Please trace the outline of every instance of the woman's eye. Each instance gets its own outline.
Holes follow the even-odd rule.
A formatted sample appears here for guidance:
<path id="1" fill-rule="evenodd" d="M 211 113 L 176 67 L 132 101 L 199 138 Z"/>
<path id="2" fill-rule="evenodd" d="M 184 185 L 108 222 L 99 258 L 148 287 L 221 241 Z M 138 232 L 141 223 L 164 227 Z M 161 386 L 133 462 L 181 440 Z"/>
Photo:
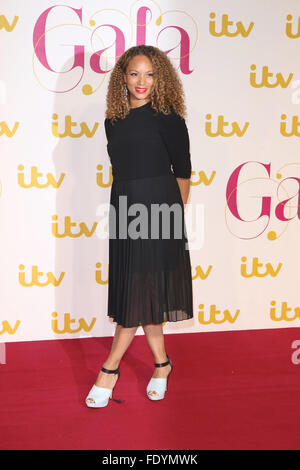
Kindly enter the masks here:
<path id="1" fill-rule="evenodd" d="M 133 72 L 129 75 L 134 76 L 138 75 L 136 74 L 138 73 Z M 153 73 L 150 73 L 146 75 L 152 77 L 153 75 Z"/>

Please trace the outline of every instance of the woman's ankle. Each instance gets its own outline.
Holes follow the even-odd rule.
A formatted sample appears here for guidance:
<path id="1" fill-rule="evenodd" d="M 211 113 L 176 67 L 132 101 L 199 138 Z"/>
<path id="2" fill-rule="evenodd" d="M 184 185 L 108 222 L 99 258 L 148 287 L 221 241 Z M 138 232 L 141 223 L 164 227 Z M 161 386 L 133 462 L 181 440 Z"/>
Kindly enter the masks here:
<path id="1" fill-rule="evenodd" d="M 162 354 L 157 354 L 153 355 L 154 359 L 154 362 L 157 363 L 163 363 L 168 361 L 167 354 L 165 353 L 160 353 Z"/>
<path id="2" fill-rule="evenodd" d="M 120 360 L 114 360 L 108 359 L 103 363 L 102 367 L 103 367 L 107 369 L 113 370 L 117 369 L 120 363 Z"/>

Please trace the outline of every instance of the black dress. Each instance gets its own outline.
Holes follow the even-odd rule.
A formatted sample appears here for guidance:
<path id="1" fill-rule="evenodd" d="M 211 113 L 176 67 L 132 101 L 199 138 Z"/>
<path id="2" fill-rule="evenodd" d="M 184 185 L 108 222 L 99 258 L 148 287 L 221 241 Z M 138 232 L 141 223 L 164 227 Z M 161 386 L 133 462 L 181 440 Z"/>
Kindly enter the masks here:
<path id="1" fill-rule="evenodd" d="M 107 149 L 112 166 L 113 181 L 110 196 L 109 229 L 108 302 L 107 315 L 120 325 L 127 327 L 185 320 L 193 317 L 192 277 L 189 251 L 184 218 L 184 207 L 176 177 L 191 178 L 191 167 L 188 130 L 184 119 L 172 110 L 171 114 L 158 113 L 151 107 L 151 101 L 137 108 L 131 108 L 127 116 L 112 123 L 107 117 L 104 122 L 107 139 Z M 155 205 L 163 209 L 159 218 L 151 216 L 151 210 Z M 164 221 L 169 229 L 164 231 Z"/>

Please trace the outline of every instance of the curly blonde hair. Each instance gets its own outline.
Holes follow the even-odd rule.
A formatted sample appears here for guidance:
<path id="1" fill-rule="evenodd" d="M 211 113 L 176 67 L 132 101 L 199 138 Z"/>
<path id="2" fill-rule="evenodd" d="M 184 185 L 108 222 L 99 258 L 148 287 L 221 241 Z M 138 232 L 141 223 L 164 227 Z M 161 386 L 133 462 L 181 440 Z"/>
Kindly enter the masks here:
<path id="1" fill-rule="evenodd" d="M 116 120 L 125 118 L 130 109 L 129 100 L 124 95 L 124 82 L 123 73 L 125 73 L 130 60 L 137 55 L 144 55 L 148 57 L 152 63 L 154 74 L 156 78 L 154 88 L 150 96 L 152 108 L 158 112 L 162 112 L 169 115 L 172 109 L 183 118 L 186 118 L 186 107 L 184 101 L 184 92 L 182 84 L 176 70 L 167 55 L 157 47 L 146 45 L 141 45 L 132 47 L 125 51 L 119 58 L 110 75 L 106 100 L 107 109 L 105 115 L 112 123 Z"/>

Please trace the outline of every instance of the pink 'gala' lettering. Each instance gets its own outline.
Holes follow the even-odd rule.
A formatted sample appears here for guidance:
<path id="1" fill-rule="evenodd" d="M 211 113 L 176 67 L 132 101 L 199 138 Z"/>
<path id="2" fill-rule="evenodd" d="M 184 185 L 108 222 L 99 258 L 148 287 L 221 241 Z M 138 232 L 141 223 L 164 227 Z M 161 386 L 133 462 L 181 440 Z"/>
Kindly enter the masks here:
<path id="1" fill-rule="evenodd" d="M 48 16 L 54 9 L 61 8 L 68 8 L 72 10 L 82 26 L 82 8 L 77 9 L 67 5 L 54 5 L 43 12 L 39 17 L 36 22 L 33 33 L 33 42 L 35 54 L 40 63 L 48 70 L 55 73 L 63 73 L 53 69 L 48 62 L 47 55 L 45 38 L 46 32 L 46 25 Z M 115 34 L 115 43 L 93 53 L 90 58 L 90 67 L 95 73 L 102 74 L 110 72 L 110 70 L 103 70 L 100 65 L 100 60 L 103 53 L 108 49 L 114 45 L 115 47 L 115 54 L 116 62 L 125 50 L 125 38 L 123 32 L 114 24 L 107 24 L 98 25 L 92 33 L 91 39 L 96 31 L 104 27 L 112 28 Z M 193 71 L 189 69 L 190 46 L 190 38 L 186 30 L 179 26 L 173 25 L 169 25 L 158 31 L 157 40 L 162 32 L 171 28 L 176 29 L 180 34 L 180 40 L 176 46 L 165 51 L 166 55 L 178 47 L 180 51 L 180 57 L 179 66 L 182 73 L 189 74 Z M 136 45 L 146 44 L 146 36 L 147 12 L 150 12 L 150 20 L 152 20 L 152 13 L 150 7 L 142 6 L 137 10 L 136 33 Z M 81 80 L 84 72 L 85 54 L 84 45 L 74 45 L 74 60 L 73 64 L 69 70 L 62 72 L 67 73 L 77 67 L 82 68 L 82 73 L 78 82 L 72 88 L 64 91 L 69 91 L 75 88 Z"/>
<path id="2" fill-rule="evenodd" d="M 288 221 L 294 219 L 297 215 L 300 220 L 300 178 L 294 177 L 287 177 L 278 183 L 277 192 L 277 196 L 279 192 L 280 186 L 284 181 L 293 180 L 298 183 L 298 191 L 292 196 L 278 203 L 275 208 L 275 215 L 278 220 L 283 221 Z M 238 211 L 238 180 L 241 169 L 249 163 L 256 163 L 263 166 L 267 171 L 269 178 L 270 176 L 271 164 L 265 164 L 255 161 L 249 161 L 241 164 L 234 170 L 228 180 L 226 191 L 226 198 L 228 207 L 234 217 L 243 222 L 250 222 L 250 220 L 242 219 Z M 265 230 L 269 223 L 271 212 L 271 204 L 272 196 L 263 196 L 261 199 L 261 212 L 259 216 L 251 221 L 256 221 L 262 217 L 267 216 L 268 221 L 264 230 Z M 297 212 L 293 217 L 287 218 L 284 213 L 288 203 L 297 196 Z"/>
<path id="3" fill-rule="evenodd" d="M 63 7 L 69 8 L 75 12 L 79 18 L 82 25 L 82 9 L 76 9 L 69 6 L 60 5 L 56 5 L 47 9 L 41 14 L 36 23 L 34 28 L 33 35 L 33 43 L 36 55 L 41 64 L 50 71 L 57 72 L 50 67 L 47 59 L 46 52 L 45 42 L 46 24 L 47 18 L 51 10 L 60 6 L 65 6 Z M 70 71 L 79 66 L 84 70 L 84 46 L 80 45 L 74 45 L 74 61 L 73 66 L 68 70 Z"/>
<path id="4" fill-rule="evenodd" d="M 293 196 L 287 199 L 280 202 L 277 206 L 275 210 L 275 214 L 278 219 L 283 221 L 287 221 L 292 220 L 295 216 L 290 218 L 286 218 L 284 215 L 284 209 L 287 203 L 296 196 L 298 195 L 298 200 L 297 207 L 298 205 L 297 212 L 299 220 L 300 218 L 300 179 L 296 177 L 288 177 L 283 180 L 279 183 L 277 190 L 277 194 L 280 186 L 284 181 L 289 180 L 294 180 L 298 182 L 299 188 L 298 192 Z"/>
<path id="5" fill-rule="evenodd" d="M 233 215 L 238 219 L 242 221 L 247 221 L 240 217 L 237 207 L 237 195 L 238 179 L 241 169 L 246 165 L 252 162 L 244 162 L 234 170 L 229 179 L 227 184 L 226 193 L 226 198 L 228 207 Z M 271 197 L 265 195 L 262 199 L 262 207 L 261 214 L 255 220 L 257 220 L 266 214 L 270 219 Z M 270 178 L 270 168 L 271 164 L 264 164 L 260 162 L 255 162 L 265 167 L 268 173 Z"/>

